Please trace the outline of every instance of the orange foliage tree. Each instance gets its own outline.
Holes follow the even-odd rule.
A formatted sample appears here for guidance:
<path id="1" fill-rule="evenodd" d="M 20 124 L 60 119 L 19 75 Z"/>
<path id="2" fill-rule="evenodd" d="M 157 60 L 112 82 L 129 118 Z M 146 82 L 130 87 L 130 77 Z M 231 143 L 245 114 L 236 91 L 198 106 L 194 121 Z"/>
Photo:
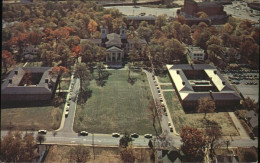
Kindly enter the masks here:
<path id="1" fill-rule="evenodd" d="M 91 33 L 91 37 L 93 34 L 97 29 L 98 24 L 92 19 L 91 19 L 88 25 L 88 29 Z"/>
<path id="2" fill-rule="evenodd" d="M 188 162 L 202 162 L 204 158 L 204 151 L 205 147 L 207 144 L 206 137 L 204 136 L 202 131 L 196 128 L 191 128 L 193 127 L 185 126 L 187 127 L 183 127 L 180 134 L 181 138 L 181 141 L 184 143 L 181 145 L 181 149 L 182 151 L 185 155 L 185 157 L 183 161 Z"/>
<path id="3" fill-rule="evenodd" d="M 7 66 L 9 65 L 10 66 L 15 64 L 15 59 L 14 61 L 12 53 L 6 50 L 2 50 L 2 60 L 3 66 L 5 70 L 5 74 L 7 71 Z"/>

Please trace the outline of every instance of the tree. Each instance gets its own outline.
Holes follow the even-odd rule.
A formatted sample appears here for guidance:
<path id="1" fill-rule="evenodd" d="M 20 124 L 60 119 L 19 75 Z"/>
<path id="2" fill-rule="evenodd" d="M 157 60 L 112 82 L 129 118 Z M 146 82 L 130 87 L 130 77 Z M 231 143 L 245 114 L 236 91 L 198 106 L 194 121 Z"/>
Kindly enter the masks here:
<path id="1" fill-rule="evenodd" d="M 89 82 L 92 77 L 90 71 L 88 69 L 87 65 L 84 63 L 80 63 L 76 65 L 75 73 L 75 77 L 80 79 L 80 92 L 83 92 L 83 85 L 86 86 L 90 85 L 89 84 Z"/>
<path id="2" fill-rule="evenodd" d="M 2 60 L 3 66 L 5 70 L 5 74 L 7 71 L 7 67 L 10 66 L 14 65 L 15 63 L 15 61 L 13 57 L 12 53 L 6 50 L 2 50 Z"/>
<path id="3" fill-rule="evenodd" d="M 164 42 L 164 58 L 166 63 L 172 63 L 174 59 L 175 60 L 178 59 L 182 61 L 183 62 L 184 62 L 186 58 L 185 55 L 185 49 L 183 45 L 176 39 L 171 39 Z"/>
<path id="4" fill-rule="evenodd" d="M 246 99 L 242 101 L 242 105 L 243 109 L 245 109 L 249 111 L 252 110 L 257 110 L 258 106 L 256 102 L 255 103 L 254 99 L 251 99 L 250 97 L 246 97 L 248 98 L 244 98 Z"/>
<path id="5" fill-rule="evenodd" d="M 59 91 L 60 93 L 61 85 L 60 87 L 61 79 L 62 78 L 64 74 L 68 73 L 69 71 L 66 67 L 60 66 L 58 67 L 53 67 L 51 71 L 49 72 L 51 76 L 57 76 L 58 78 Z"/>
<path id="6" fill-rule="evenodd" d="M 206 119 L 206 115 L 207 113 L 211 113 L 215 111 L 216 108 L 215 103 L 210 97 L 203 97 L 205 98 L 200 98 L 199 101 L 198 109 L 197 109 L 199 113 L 204 113 L 204 119 Z"/>
<path id="7" fill-rule="evenodd" d="M 122 18 L 117 18 L 112 20 L 113 30 L 115 33 L 119 33 L 121 28 L 124 27 L 126 27 L 126 25 L 123 20 Z"/>
<path id="8" fill-rule="evenodd" d="M 70 149 L 68 155 L 71 161 L 80 162 L 86 162 L 88 161 L 90 157 L 90 153 L 88 149 L 84 146 L 82 145 L 78 145 Z"/>
<path id="9" fill-rule="evenodd" d="M 36 138 L 36 141 L 40 143 L 40 145 L 46 140 L 45 136 L 40 134 L 38 134 Z"/>
<path id="10" fill-rule="evenodd" d="M 185 126 L 187 127 L 183 127 L 180 134 L 181 138 L 181 141 L 184 143 L 181 145 L 181 149 L 182 151 L 185 155 L 185 157 L 183 161 L 188 162 L 202 162 L 205 154 L 204 151 L 206 144 L 206 139 L 202 131 L 196 128 L 191 128 L 193 127 Z"/>
<path id="11" fill-rule="evenodd" d="M 77 58 L 81 55 L 82 47 L 81 46 L 73 46 L 72 49 L 72 53 L 73 57 L 79 59 Z"/>
<path id="12" fill-rule="evenodd" d="M 161 109 L 160 105 L 159 101 L 156 101 L 156 105 L 155 103 L 152 99 L 149 103 L 148 109 L 149 113 L 149 117 L 151 118 L 153 125 L 153 127 L 155 131 L 157 136 L 159 136 L 159 135 L 156 128 L 155 124 L 157 119 L 159 118 L 158 116 L 157 109 L 159 109 L 159 108 Z"/>
<path id="13" fill-rule="evenodd" d="M 35 142 L 32 134 L 26 134 L 22 139 L 22 136 L 20 132 L 16 131 L 14 132 L 8 132 L 8 134 L 7 135 L 2 137 L 1 140 L 1 161 L 8 162 L 31 162 L 37 155 L 35 150 L 36 148 L 36 144 Z"/>
<path id="14" fill-rule="evenodd" d="M 91 37 L 93 34 L 97 29 L 98 24 L 96 23 L 97 22 L 92 19 L 91 18 L 88 25 L 88 29 L 91 33 Z"/>
<path id="15" fill-rule="evenodd" d="M 25 75 L 22 80 L 22 82 L 21 80 L 22 85 L 32 85 L 33 83 L 32 78 L 32 74 L 30 70 L 26 71 Z"/>
<path id="16" fill-rule="evenodd" d="M 202 19 L 208 19 L 208 15 L 204 12 L 201 11 L 197 13 L 197 16 Z"/>
<path id="17" fill-rule="evenodd" d="M 125 132 L 124 136 L 120 138 L 119 142 L 119 146 L 122 148 L 126 148 L 130 145 L 128 144 L 134 140 L 131 138 L 129 133 L 127 132 Z"/>
<path id="18" fill-rule="evenodd" d="M 207 142 L 210 148 L 210 154 L 212 159 L 214 156 L 214 150 L 219 144 L 218 145 L 218 141 L 222 136 L 222 132 L 221 127 L 216 123 L 218 122 L 213 121 L 212 120 L 206 128 L 205 132 L 207 136 Z"/>
<path id="19" fill-rule="evenodd" d="M 35 31 L 31 31 L 28 35 L 28 38 L 27 39 L 29 44 L 33 45 L 37 45 L 41 43 L 42 37 L 43 36 L 39 33 Z"/>
<path id="20" fill-rule="evenodd" d="M 229 23 L 226 23 L 223 28 L 223 32 L 229 34 L 230 34 L 234 31 L 234 27 Z"/>
<path id="21" fill-rule="evenodd" d="M 105 14 L 103 17 L 105 25 L 107 26 L 109 31 L 112 31 L 113 30 L 113 26 L 112 22 L 113 18 L 110 14 Z"/>
<path id="22" fill-rule="evenodd" d="M 248 149 L 243 153 L 242 158 L 240 161 L 243 162 L 257 162 L 258 158 L 257 152 L 253 149 L 255 148 L 250 148 Z"/>
<path id="23" fill-rule="evenodd" d="M 149 27 L 147 27 L 139 26 L 137 30 L 138 35 L 139 37 L 144 39 L 148 42 L 149 42 L 153 32 L 152 31 Z"/>
<path id="24" fill-rule="evenodd" d="M 166 15 L 164 14 L 165 15 L 161 15 L 157 16 L 155 23 L 155 24 L 157 28 L 157 29 L 161 29 L 161 27 L 166 25 L 167 20 L 166 19 Z"/>
<path id="25" fill-rule="evenodd" d="M 191 29 L 188 25 L 184 24 L 181 26 L 182 40 L 183 42 L 187 44 L 192 44 L 191 33 Z"/>
<path id="26" fill-rule="evenodd" d="M 120 150 L 120 154 L 121 160 L 125 163 L 133 163 L 135 162 L 134 151 L 133 153 L 133 148 L 129 147 L 125 148 L 124 148 Z"/>

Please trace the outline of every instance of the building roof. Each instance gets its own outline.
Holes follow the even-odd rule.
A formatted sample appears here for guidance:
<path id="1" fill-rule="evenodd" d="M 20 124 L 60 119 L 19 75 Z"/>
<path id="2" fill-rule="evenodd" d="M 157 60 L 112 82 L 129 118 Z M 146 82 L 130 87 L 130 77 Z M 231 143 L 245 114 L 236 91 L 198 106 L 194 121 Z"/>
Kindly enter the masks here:
<path id="1" fill-rule="evenodd" d="M 107 35 L 108 40 L 105 44 L 109 46 L 116 45 L 122 45 L 121 38 L 119 34 L 113 33 L 111 33 Z"/>
<path id="2" fill-rule="evenodd" d="M 156 17 L 154 15 L 142 16 L 138 15 L 136 16 L 130 15 L 132 16 L 126 16 L 126 19 L 129 20 L 141 20 L 139 21 L 145 20 L 143 21 L 148 20 L 156 20 Z"/>
<path id="3" fill-rule="evenodd" d="M 9 75 L 5 81 L 2 85 L 1 92 L 2 95 L 7 94 L 48 94 L 52 93 L 52 88 L 48 86 L 50 86 L 50 85 L 54 86 L 56 82 L 57 78 L 55 77 L 51 77 L 49 74 L 49 70 L 50 72 L 52 68 L 50 67 L 32 67 L 34 68 L 28 67 L 16 67 Z M 21 81 L 24 76 L 29 70 L 32 73 L 43 73 L 43 74 L 38 84 L 37 85 L 23 86 L 19 86 L 19 85 Z M 47 79 L 50 81 L 47 83 L 45 83 L 45 79 Z M 9 80 L 12 80 L 12 83 L 9 83 Z M 16 71 L 19 73 L 15 74 L 15 72 Z"/>
<path id="4" fill-rule="evenodd" d="M 113 46 L 109 48 L 106 50 L 109 52 L 122 52 L 122 50 L 115 46 Z"/>
<path id="5" fill-rule="evenodd" d="M 174 65 L 166 65 L 167 68 L 172 79 L 179 94 L 181 99 L 184 101 L 194 101 L 198 100 L 203 97 L 210 97 L 215 100 L 240 100 L 241 98 L 232 87 L 224 78 L 217 69 L 213 66 L 205 64 L 195 64 L 191 65 L 187 64 L 178 64 Z M 208 86 L 212 86 L 212 85 L 216 87 L 217 91 L 210 92 L 210 90 L 208 91 L 194 91 L 193 87 L 196 87 L 196 84 L 192 86 L 190 82 L 194 81 L 194 79 L 193 79 L 189 81 L 183 71 L 184 70 L 199 70 L 204 71 L 208 78 L 210 85 Z"/>
<path id="6" fill-rule="evenodd" d="M 204 50 L 199 47 L 195 47 L 192 46 L 188 47 L 188 50 L 193 53 L 204 53 Z"/>
<path id="7" fill-rule="evenodd" d="M 199 8 L 214 8 L 221 7 L 221 5 L 217 3 L 213 2 L 201 2 L 197 3 Z"/>

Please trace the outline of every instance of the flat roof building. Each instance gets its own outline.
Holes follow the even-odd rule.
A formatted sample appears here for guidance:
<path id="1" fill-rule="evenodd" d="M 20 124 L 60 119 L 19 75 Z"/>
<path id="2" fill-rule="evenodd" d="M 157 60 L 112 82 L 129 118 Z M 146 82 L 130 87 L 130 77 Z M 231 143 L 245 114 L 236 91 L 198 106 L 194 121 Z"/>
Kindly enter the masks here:
<path id="1" fill-rule="evenodd" d="M 241 97 L 238 94 L 232 87 L 224 78 L 217 69 L 213 66 L 206 64 L 178 64 L 174 65 L 166 65 L 172 82 L 175 88 L 181 103 L 184 108 L 197 108 L 199 99 L 205 97 L 209 97 L 215 101 L 216 107 L 236 106 L 240 104 Z"/>

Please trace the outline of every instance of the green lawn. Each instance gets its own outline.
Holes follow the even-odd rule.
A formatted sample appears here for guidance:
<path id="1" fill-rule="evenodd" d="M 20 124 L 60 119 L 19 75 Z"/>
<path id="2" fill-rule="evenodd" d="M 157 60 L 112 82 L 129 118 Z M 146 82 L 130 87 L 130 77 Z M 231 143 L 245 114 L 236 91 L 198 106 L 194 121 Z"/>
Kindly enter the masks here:
<path id="1" fill-rule="evenodd" d="M 175 92 L 163 92 L 163 94 L 166 100 L 167 105 L 169 109 L 173 122 L 177 132 L 179 133 L 182 127 L 187 125 L 190 126 L 198 128 L 204 128 L 204 126 L 202 122 L 204 115 L 203 113 L 186 114 L 183 110 L 183 109 Z M 233 123 L 228 113 L 220 112 L 222 113 L 208 113 L 207 115 L 207 119 L 211 120 L 215 120 L 222 128 L 223 135 L 228 135 L 237 136 L 238 134 L 236 129 L 233 124 Z"/>
<path id="2" fill-rule="evenodd" d="M 171 83 L 170 79 L 168 74 L 163 74 L 165 75 L 161 74 L 162 75 L 158 76 L 157 77 L 160 83 Z"/>
<path id="3" fill-rule="evenodd" d="M 29 107 L 13 108 L 1 109 L 1 129 L 9 129 L 10 123 L 17 129 L 20 130 L 38 130 L 40 129 L 53 130 L 58 128 L 60 124 L 62 114 L 62 110 L 58 107 L 56 108 L 52 106 L 44 106 L 42 107 Z"/>
<path id="4" fill-rule="evenodd" d="M 161 87 L 160 85 L 161 89 L 174 89 L 172 85 L 161 85 Z"/>
<path id="5" fill-rule="evenodd" d="M 103 87 L 97 86 L 95 80 L 91 80 L 90 88 L 93 92 L 92 91 L 92 96 L 88 99 L 86 103 L 80 106 L 78 104 L 75 120 L 74 127 L 74 131 L 85 130 L 89 132 L 102 133 L 110 134 L 114 132 L 125 133 L 123 132 L 127 131 L 131 133 L 135 132 L 139 134 L 143 134 L 148 133 L 155 134 L 154 130 L 152 126 L 152 120 L 148 116 L 149 113 L 147 108 L 150 100 L 153 100 L 149 85 L 145 74 L 140 72 L 131 72 L 131 77 L 137 79 L 135 83 L 132 85 L 127 82 L 128 76 L 128 71 L 122 70 L 112 70 L 110 75 L 105 86 Z M 159 126 L 159 123 L 156 124 Z"/>

